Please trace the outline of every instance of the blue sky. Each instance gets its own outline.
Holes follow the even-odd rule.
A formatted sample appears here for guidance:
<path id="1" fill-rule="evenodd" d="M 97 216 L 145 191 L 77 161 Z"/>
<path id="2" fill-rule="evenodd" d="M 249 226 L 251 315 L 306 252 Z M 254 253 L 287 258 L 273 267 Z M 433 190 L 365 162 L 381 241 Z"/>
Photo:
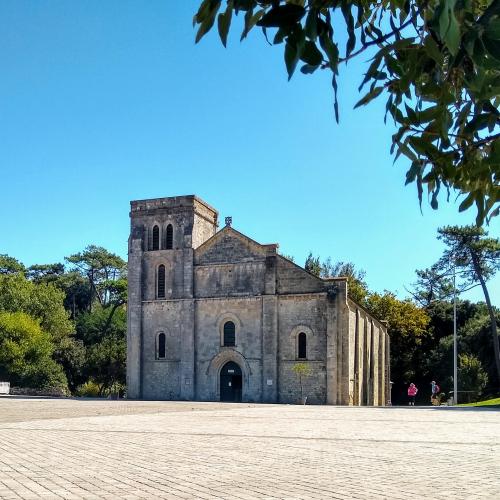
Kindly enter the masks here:
<path id="1" fill-rule="evenodd" d="M 437 213 L 426 204 L 421 215 L 414 186 L 404 187 L 405 160 L 394 163 L 389 153 L 392 128 L 383 124 L 384 101 L 353 111 L 365 59 L 343 69 L 340 84 L 341 124 L 335 124 L 329 74 L 306 76 L 299 73 L 288 83 L 280 46 L 270 48 L 257 30 L 242 45 L 235 30 L 225 50 L 214 32 L 195 46 L 192 19 L 198 1 L 53 1 L 4 0 L 0 5 L 0 159 L 1 184 L 0 253 L 8 253 L 28 264 L 59 261 L 93 242 L 126 257 L 129 200 L 196 193 L 220 211 L 221 220 L 231 214 L 234 227 L 263 243 L 279 242 L 282 253 L 291 254 L 301 266 L 309 251 L 334 260 L 349 260 L 367 272 L 368 285 L 377 292 L 388 288 L 403 297 L 415 277 L 414 270 L 432 264 L 443 250 L 436 238 L 436 229 L 443 225 L 473 223 L 474 211 L 458 214 L 455 205 L 442 199 Z M 493 302 L 500 306 L 500 276 L 490 283 Z M 490 234 L 499 236 L 499 221 L 489 226 Z M 480 291 L 470 293 L 468 298 L 481 299 Z"/>

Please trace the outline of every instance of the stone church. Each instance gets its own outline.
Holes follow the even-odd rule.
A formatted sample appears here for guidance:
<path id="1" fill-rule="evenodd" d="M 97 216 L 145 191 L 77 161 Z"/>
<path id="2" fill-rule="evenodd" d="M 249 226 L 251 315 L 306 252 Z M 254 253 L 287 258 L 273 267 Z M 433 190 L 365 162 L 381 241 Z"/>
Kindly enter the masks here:
<path id="1" fill-rule="evenodd" d="M 279 254 L 277 244 L 260 244 L 231 227 L 231 219 L 227 218 L 225 227 L 218 231 L 218 212 L 198 197 L 191 195 L 131 202 L 131 231 L 129 240 L 128 273 L 127 393 L 129 398 L 168 400 L 227 401 L 296 403 L 301 397 L 301 387 L 293 366 L 304 362 L 309 368 L 309 375 L 303 377 L 303 393 L 310 404 L 385 405 L 389 399 L 389 339 L 386 326 L 349 298 L 346 278 L 320 279 Z"/>

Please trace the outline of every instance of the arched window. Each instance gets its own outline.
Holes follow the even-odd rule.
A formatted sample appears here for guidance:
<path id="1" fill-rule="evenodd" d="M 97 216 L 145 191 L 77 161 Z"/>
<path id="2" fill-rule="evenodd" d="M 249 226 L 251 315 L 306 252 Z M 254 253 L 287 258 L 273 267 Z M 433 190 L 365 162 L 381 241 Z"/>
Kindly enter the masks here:
<path id="1" fill-rule="evenodd" d="M 158 335 L 157 354 L 157 359 L 165 359 L 166 355 L 166 337 L 165 333 L 161 333 Z"/>
<path id="2" fill-rule="evenodd" d="M 161 264 L 158 268 L 158 274 L 157 281 L 158 279 L 157 293 L 157 297 L 160 298 L 165 298 L 165 266 Z"/>
<path id="3" fill-rule="evenodd" d="M 172 249 L 173 247 L 173 226 L 170 224 L 169 224 L 166 229 L 166 249 Z"/>
<path id="4" fill-rule="evenodd" d="M 228 321 L 224 324 L 223 331 L 223 345 L 226 346 L 235 346 L 235 326 L 234 322 L 230 321 Z"/>
<path id="5" fill-rule="evenodd" d="M 306 359 L 307 357 L 307 338 L 305 333 L 301 332 L 298 336 L 298 358 L 301 359 Z"/>
<path id="6" fill-rule="evenodd" d="M 160 246 L 160 241 L 159 226 L 157 225 L 156 224 L 153 228 L 152 248 L 152 250 L 159 250 Z"/>

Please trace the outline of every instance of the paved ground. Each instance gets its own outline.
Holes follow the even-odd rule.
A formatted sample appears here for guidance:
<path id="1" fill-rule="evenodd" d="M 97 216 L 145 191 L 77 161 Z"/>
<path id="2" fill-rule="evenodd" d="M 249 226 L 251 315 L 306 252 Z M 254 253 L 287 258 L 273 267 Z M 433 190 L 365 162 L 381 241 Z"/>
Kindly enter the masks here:
<path id="1" fill-rule="evenodd" d="M 336 498 L 459 499 L 500 498 L 500 411 L 468 409 L 425 408 L 363 408 L 164 402 L 20 399 L 0 397 L 0 499 L 64 498 L 68 499 L 129 498 L 319 499 Z"/>

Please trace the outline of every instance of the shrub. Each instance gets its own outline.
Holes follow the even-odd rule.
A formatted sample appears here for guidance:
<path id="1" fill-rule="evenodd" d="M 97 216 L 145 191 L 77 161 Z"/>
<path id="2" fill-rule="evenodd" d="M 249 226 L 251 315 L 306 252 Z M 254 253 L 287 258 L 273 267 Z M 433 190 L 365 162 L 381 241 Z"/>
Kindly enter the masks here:
<path id="1" fill-rule="evenodd" d="M 76 395 L 82 397 L 100 397 L 100 387 L 94 380 L 89 380 L 83 384 L 78 387 L 76 391 Z"/>
<path id="2" fill-rule="evenodd" d="M 478 358 L 470 354 L 459 354 L 458 380 L 459 386 L 459 390 L 464 391 L 474 391 L 472 397 L 474 400 L 478 400 L 488 383 L 488 376 L 483 368 L 481 363 Z"/>
<path id="3" fill-rule="evenodd" d="M 60 389 L 64 391 L 68 388 L 66 377 L 61 366 L 52 359 L 54 348 L 50 334 L 42 330 L 38 321 L 23 312 L 0 312 L 0 377 L 10 381 L 12 385 L 20 387 Z"/>

